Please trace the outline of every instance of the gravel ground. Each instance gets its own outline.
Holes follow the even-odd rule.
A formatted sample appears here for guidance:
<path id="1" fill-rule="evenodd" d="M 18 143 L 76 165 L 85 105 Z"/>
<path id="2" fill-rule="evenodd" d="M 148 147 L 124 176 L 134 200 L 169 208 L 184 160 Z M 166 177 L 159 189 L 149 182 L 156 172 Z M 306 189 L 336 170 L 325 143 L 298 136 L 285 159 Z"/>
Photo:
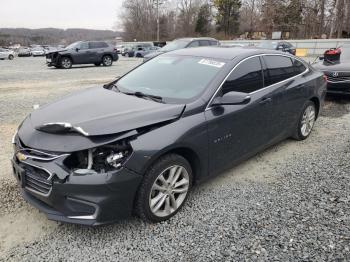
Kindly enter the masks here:
<path id="1" fill-rule="evenodd" d="M 4 142 L 9 140 L 13 130 L 23 116 L 29 112 L 31 105 L 37 101 L 47 101 L 74 90 L 87 87 L 86 83 L 80 83 L 72 78 L 78 84 L 72 88 L 61 87 L 57 90 L 50 87 L 46 95 L 42 95 L 43 90 L 34 87 L 18 96 L 0 82 L 0 136 L 1 147 L 0 166 L 5 167 L 0 175 L 0 219 L 0 260 L 9 261 L 74 261 L 78 260 L 121 261 L 151 261 L 155 260 L 170 261 L 240 261 L 245 260 L 272 261 L 328 261 L 333 260 L 350 261 L 350 99 L 333 98 L 327 102 L 311 136 L 305 141 L 299 142 L 288 140 L 278 144 L 214 179 L 195 187 L 182 211 L 169 221 L 158 224 L 146 224 L 136 218 L 110 225 L 94 228 L 58 223 L 46 220 L 45 216 L 27 204 L 19 197 L 7 163 L 11 153 L 11 146 Z M 94 70 L 86 76 L 89 81 L 96 77 L 98 68 L 82 68 L 74 70 L 80 74 L 76 79 L 80 79 L 86 70 Z M 136 60 L 119 61 L 121 69 L 138 64 Z M 64 82 L 59 80 L 64 71 L 58 69 L 57 86 Z M 113 78 L 115 71 L 111 70 L 102 77 Z M 0 79 L 7 75 L 2 72 L 0 63 Z"/>

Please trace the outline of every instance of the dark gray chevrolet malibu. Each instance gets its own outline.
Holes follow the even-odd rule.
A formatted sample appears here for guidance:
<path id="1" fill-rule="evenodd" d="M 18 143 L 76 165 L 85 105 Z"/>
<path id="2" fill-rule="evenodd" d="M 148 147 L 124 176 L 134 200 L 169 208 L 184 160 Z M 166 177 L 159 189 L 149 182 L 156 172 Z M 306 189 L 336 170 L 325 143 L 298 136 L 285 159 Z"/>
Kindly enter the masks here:
<path id="1" fill-rule="evenodd" d="M 238 48 L 202 47 L 194 49 L 184 49 L 161 55 L 139 66 L 112 83 L 78 92 L 35 110 L 22 122 L 13 138 L 15 153 L 12 160 L 13 171 L 25 200 L 46 214 L 49 219 L 66 222 L 93 225 L 108 223 L 135 214 L 147 221 L 156 222 L 168 219 L 178 212 L 185 202 L 190 189 L 194 184 L 216 175 L 262 150 L 288 137 L 302 140 L 308 137 L 320 111 L 325 94 L 326 83 L 323 75 L 297 57 L 275 51 Z"/>

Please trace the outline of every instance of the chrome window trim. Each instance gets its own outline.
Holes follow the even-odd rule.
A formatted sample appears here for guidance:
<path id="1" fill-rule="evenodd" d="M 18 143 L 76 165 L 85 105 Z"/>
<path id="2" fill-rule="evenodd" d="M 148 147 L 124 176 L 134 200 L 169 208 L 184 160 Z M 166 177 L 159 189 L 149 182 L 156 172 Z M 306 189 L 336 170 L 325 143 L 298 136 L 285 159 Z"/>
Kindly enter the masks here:
<path id="1" fill-rule="evenodd" d="M 247 93 L 247 97 L 258 92 L 265 90 L 274 86 L 278 84 L 280 84 L 284 82 L 289 81 L 306 73 L 310 71 L 309 67 L 305 64 L 305 62 L 298 58 L 287 54 L 256 54 L 258 55 L 253 55 L 245 58 L 235 65 L 226 76 L 217 89 L 209 101 L 205 109 L 205 111 L 211 109 L 210 105 L 217 94 L 220 90 L 227 79 L 234 70 L 243 62 L 251 58 L 257 57 L 268 56 L 282 56 L 297 60 L 303 64 L 306 68 L 306 70 L 299 74 L 281 81 L 265 87 L 249 93 Z"/>

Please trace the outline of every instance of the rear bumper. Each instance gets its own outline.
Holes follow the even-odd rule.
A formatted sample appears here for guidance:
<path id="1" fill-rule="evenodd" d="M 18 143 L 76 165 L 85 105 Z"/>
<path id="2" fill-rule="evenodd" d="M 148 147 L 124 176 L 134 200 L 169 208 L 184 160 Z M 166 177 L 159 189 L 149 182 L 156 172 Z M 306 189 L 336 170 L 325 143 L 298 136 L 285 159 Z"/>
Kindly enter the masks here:
<path id="1" fill-rule="evenodd" d="M 63 182 L 55 178 L 52 183 L 52 188 L 49 194 L 45 196 L 26 186 L 26 175 L 21 176 L 19 170 L 23 169 L 24 164 L 13 159 L 12 163 L 15 176 L 18 182 L 23 197 L 27 202 L 46 214 L 49 219 L 62 222 L 87 225 L 99 225 L 108 223 L 129 217 L 132 213 L 135 194 L 141 181 L 142 176 L 125 168 L 111 172 L 81 175 L 71 173 Z"/>

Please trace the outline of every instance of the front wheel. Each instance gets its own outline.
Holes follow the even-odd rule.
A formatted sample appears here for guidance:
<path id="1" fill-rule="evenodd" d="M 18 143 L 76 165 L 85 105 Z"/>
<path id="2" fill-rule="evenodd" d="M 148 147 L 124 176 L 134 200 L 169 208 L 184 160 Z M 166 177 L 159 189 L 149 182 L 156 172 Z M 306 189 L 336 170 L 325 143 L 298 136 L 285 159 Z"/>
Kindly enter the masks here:
<path id="1" fill-rule="evenodd" d="M 8 58 L 9 60 L 13 60 L 14 58 L 14 56 L 13 55 L 9 55 Z"/>
<path id="2" fill-rule="evenodd" d="M 68 69 L 72 67 L 72 60 L 68 57 L 63 57 L 62 59 L 61 57 L 61 61 L 60 64 L 61 68 Z"/>
<path id="3" fill-rule="evenodd" d="M 316 120 L 316 109 L 315 105 L 312 101 L 308 101 L 304 106 L 300 117 L 298 123 L 297 128 L 293 137 L 297 140 L 303 140 L 307 138 L 310 134 Z"/>
<path id="4" fill-rule="evenodd" d="M 166 220 L 173 216 L 178 212 L 185 202 L 192 184 L 192 170 L 190 165 L 186 159 L 179 155 L 175 154 L 170 154 L 161 158 L 154 164 L 152 166 L 146 174 L 139 189 L 135 206 L 136 213 L 144 220 L 152 222 L 158 222 Z"/>
<path id="5" fill-rule="evenodd" d="M 113 62 L 112 57 L 109 55 L 105 55 L 104 57 L 103 55 L 102 62 L 103 66 L 111 66 Z"/>

